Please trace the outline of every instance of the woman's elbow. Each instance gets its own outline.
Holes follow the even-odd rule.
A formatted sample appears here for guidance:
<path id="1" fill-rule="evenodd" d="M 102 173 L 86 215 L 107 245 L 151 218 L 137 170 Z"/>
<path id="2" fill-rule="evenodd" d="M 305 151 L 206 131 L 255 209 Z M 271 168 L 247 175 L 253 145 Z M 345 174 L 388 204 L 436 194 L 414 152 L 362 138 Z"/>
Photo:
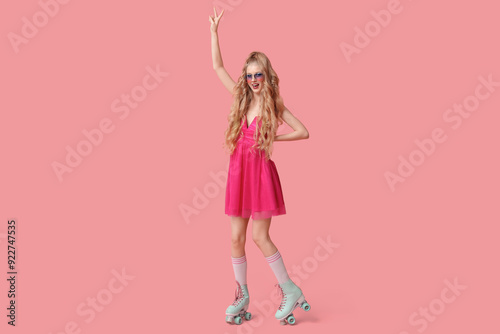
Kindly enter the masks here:
<path id="1" fill-rule="evenodd" d="M 308 139 L 309 137 L 309 132 L 306 130 L 305 130 L 302 137 L 304 139 Z"/>

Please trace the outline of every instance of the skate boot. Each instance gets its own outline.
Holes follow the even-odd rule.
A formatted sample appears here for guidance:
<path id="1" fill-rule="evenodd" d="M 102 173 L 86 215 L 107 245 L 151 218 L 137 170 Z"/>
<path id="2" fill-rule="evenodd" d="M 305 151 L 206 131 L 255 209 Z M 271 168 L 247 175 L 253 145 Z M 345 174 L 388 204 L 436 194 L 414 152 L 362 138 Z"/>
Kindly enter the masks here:
<path id="1" fill-rule="evenodd" d="M 251 320 L 251 313 L 247 312 L 246 311 L 249 305 L 249 296 L 248 291 L 247 284 L 242 285 L 236 280 L 237 285 L 234 302 L 226 309 L 226 322 L 231 323 L 234 321 L 235 324 L 239 325 L 242 323 L 242 319 Z"/>
<path id="2" fill-rule="evenodd" d="M 286 282 L 282 284 L 276 284 L 277 287 L 279 287 L 282 297 L 281 305 L 279 307 L 275 315 L 276 319 L 280 320 L 280 324 L 284 325 L 287 323 L 291 325 L 295 324 L 295 319 L 292 312 L 295 308 L 300 307 L 306 311 L 310 311 L 310 305 L 306 301 L 304 296 L 300 288 L 290 279 Z"/>

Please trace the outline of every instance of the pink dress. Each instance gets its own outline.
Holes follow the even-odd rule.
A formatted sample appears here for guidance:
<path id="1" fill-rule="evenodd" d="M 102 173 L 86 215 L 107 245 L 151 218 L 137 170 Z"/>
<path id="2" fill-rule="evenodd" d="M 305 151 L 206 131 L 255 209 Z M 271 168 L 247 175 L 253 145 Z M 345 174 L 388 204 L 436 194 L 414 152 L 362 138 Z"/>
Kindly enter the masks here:
<path id="1" fill-rule="evenodd" d="M 256 148 L 250 149 L 255 142 L 253 138 L 256 128 L 256 120 L 260 116 L 256 116 L 248 128 L 246 115 L 242 120 L 242 134 L 233 153 L 230 157 L 229 167 L 226 190 L 225 205 L 225 213 L 230 216 L 238 216 L 246 218 L 252 217 L 252 219 L 264 219 L 273 216 L 281 215 L 286 213 L 285 204 L 280 181 L 275 164 L 271 159 L 266 161 L 264 152 Z M 263 123 L 259 118 L 259 126 Z"/>

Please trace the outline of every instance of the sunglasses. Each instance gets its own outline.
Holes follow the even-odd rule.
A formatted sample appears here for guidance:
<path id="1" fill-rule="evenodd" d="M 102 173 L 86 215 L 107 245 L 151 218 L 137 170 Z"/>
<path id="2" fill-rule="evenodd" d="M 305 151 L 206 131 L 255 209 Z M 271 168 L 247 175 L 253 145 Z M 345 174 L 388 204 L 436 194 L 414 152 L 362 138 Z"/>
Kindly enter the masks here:
<path id="1" fill-rule="evenodd" d="M 261 81 L 263 80 L 263 73 L 259 73 L 261 72 L 257 73 L 253 74 L 255 75 L 249 74 L 246 75 L 247 81 L 251 81 L 253 76 L 256 80 Z"/>

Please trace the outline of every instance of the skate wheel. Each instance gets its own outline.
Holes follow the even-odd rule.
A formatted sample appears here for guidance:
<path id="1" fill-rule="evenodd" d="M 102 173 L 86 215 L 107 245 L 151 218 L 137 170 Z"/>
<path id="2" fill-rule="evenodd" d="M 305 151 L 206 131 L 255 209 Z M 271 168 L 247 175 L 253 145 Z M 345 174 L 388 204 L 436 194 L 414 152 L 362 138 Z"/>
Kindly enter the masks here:
<path id="1" fill-rule="evenodd" d="M 287 318 L 287 322 L 291 325 L 295 324 L 296 321 L 293 315 L 291 315 Z"/>
<path id="2" fill-rule="evenodd" d="M 235 324 L 240 325 L 242 322 L 242 318 L 239 316 L 235 317 L 234 320 Z"/>
<path id="3" fill-rule="evenodd" d="M 246 312 L 245 314 L 245 318 L 246 320 L 250 320 L 251 318 L 251 313 L 250 312 Z"/>
<path id="4" fill-rule="evenodd" d="M 310 309 L 310 305 L 306 302 L 305 302 L 300 306 L 302 307 L 304 311 L 309 311 Z"/>

